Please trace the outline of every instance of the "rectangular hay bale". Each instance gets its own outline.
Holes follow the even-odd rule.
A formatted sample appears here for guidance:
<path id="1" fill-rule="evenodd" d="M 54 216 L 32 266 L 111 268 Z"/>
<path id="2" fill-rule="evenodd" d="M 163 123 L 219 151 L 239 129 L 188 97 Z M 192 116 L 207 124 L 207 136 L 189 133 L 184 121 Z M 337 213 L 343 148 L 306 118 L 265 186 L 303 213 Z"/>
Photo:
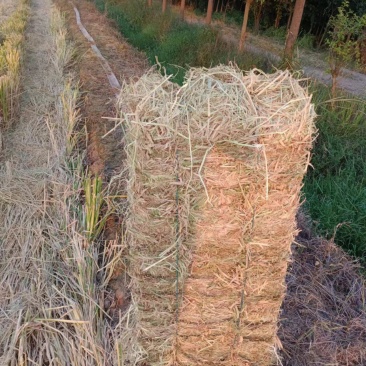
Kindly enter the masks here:
<path id="1" fill-rule="evenodd" d="M 129 210 L 126 220 L 126 238 L 129 245 L 132 307 L 134 316 L 134 337 L 127 336 L 125 353 L 130 363 L 139 365 L 140 359 L 148 365 L 246 365 L 267 366 L 273 361 L 279 308 L 285 291 L 284 282 L 291 243 L 296 233 L 295 216 L 299 203 L 301 184 L 307 167 L 314 134 L 314 111 L 307 93 L 286 70 L 268 76 L 256 70 L 244 74 L 234 67 L 221 66 L 211 69 L 191 69 L 182 88 L 169 82 L 169 78 L 152 71 L 135 83 L 123 86 L 120 99 L 123 121 L 126 126 L 125 145 L 128 158 L 128 194 Z M 139 355 L 131 344 L 139 344 Z"/>

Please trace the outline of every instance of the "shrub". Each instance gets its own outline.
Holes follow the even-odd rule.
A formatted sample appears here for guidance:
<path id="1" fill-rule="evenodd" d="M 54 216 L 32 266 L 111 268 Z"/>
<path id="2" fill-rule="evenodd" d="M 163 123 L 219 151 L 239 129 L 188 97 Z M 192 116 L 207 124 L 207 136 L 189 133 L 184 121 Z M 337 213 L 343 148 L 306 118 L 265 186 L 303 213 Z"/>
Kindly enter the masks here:
<path id="1" fill-rule="evenodd" d="M 299 37 L 296 43 L 298 47 L 302 48 L 311 49 L 309 50 L 314 49 L 315 39 L 316 38 L 315 36 L 308 33 L 307 33 L 300 37 Z"/>

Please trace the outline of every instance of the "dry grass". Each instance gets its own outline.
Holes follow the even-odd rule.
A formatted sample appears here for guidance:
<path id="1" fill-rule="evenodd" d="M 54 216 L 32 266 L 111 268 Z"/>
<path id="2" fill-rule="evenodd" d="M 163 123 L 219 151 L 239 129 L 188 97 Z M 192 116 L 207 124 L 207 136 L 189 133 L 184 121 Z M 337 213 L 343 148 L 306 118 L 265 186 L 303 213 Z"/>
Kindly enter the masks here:
<path id="1" fill-rule="evenodd" d="M 300 220 L 302 232 L 293 245 L 293 255 L 292 262 L 287 275 L 287 293 L 282 308 L 279 336 L 283 345 L 281 355 L 283 359 L 283 365 L 292 366 L 326 365 L 349 366 L 358 366 L 366 364 L 366 285 L 364 277 L 360 274 L 360 266 L 332 241 L 312 236 L 303 220 Z"/>
<path id="2" fill-rule="evenodd" d="M 0 5 L 0 25 L 5 21 L 6 21 L 11 14 L 15 11 L 17 6 L 18 6 L 19 0 L 2 0 L 1 4 Z"/>
<path id="3" fill-rule="evenodd" d="M 79 117 L 77 111 L 78 92 L 74 82 L 64 72 L 73 52 L 65 37 L 64 19 L 57 10 L 51 10 L 51 3 L 46 0 L 36 4 L 38 10 L 33 13 L 32 27 L 28 28 L 30 42 L 41 42 L 27 45 L 37 51 L 26 57 L 28 62 L 33 62 L 33 68 L 25 77 L 25 93 L 21 108 L 21 118 L 14 126 L 13 131 L 5 136 L 7 149 L 0 173 L 0 240 L 2 244 L 0 250 L 0 365 L 104 365 L 108 357 L 104 350 L 107 346 L 102 310 L 97 302 L 97 249 L 88 239 L 90 235 L 82 223 L 91 221 L 80 199 L 83 189 L 82 157 L 74 152 L 77 139 L 74 129 Z M 36 68 L 42 60 L 44 68 Z M 37 84 L 42 74 L 42 85 Z M 47 98 L 43 95 L 47 89 Z M 109 273 L 107 269 L 100 272 Z"/>
<path id="4" fill-rule="evenodd" d="M 127 240 L 129 247 L 132 304 L 126 313 L 121 339 L 127 359 L 135 365 L 144 360 L 150 365 L 267 365 L 273 360 L 277 319 L 284 292 L 284 281 L 291 243 L 296 232 L 295 215 L 298 205 L 302 178 L 306 170 L 314 132 L 314 113 L 310 98 L 287 71 L 266 76 L 256 69 L 245 75 L 235 68 L 222 66 L 212 69 L 191 69 L 182 89 L 169 82 L 169 78 L 152 71 L 134 84 L 124 86 L 120 96 L 123 123 L 126 127 L 125 143 L 129 170 L 128 192 L 129 210 L 126 222 Z"/>
<path id="5" fill-rule="evenodd" d="M 0 128 L 9 127 L 11 120 L 15 118 L 18 104 L 20 76 L 23 42 L 25 28 L 28 16 L 28 0 L 21 0 L 17 8 L 12 15 L 3 22 L 0 26 L 0 113 Z"/>

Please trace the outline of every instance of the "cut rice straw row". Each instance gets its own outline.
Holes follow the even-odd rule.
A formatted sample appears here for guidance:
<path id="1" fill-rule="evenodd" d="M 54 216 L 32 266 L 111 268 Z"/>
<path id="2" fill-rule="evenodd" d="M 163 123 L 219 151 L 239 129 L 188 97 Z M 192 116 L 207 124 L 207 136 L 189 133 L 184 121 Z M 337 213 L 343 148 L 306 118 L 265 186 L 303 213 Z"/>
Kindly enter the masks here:
<path id="1" fill-rule="evenodd" d="M 74 131 L 78 120 L 78 90 L 72 75 L 65 75 L 66 66 L 70 63 L 73 50 L 66 40 L 65 19 L 56 9 L 52 9 L 50 1 L 42 1 L 42 7 L 38 2 L 32 11 L 32 30 L 28 39 L 36 51 L 29 57 L 50 58 L 43 68 L 35 68 L 23 78 L 32 94 L 21 107 L 20 119 L 14 126 L 14 131 L 6 136 L 8 140 L 6 146 L 11 146 L 5 152 L 5 161 L 0 170 L 0 259 L 0 364 L 5 366 L 30 364 L 45 365 L 74 365 L 83 366 L 109 364 L 108 324 L 103 320 L 104 314 L 99 305 L 97 282 L 98 261 L 96 244 L 89 240 L 92 235 L 86 231 L 92 229 L 83 225 L 86 212 L 80 197 L 83 191 L 83 176 L 82 157 L 76 150 L 79 135 Z M 36 42 L 43 42 L 41 47 Z M 108 276 L 108 268 L 104 270 Z"/>

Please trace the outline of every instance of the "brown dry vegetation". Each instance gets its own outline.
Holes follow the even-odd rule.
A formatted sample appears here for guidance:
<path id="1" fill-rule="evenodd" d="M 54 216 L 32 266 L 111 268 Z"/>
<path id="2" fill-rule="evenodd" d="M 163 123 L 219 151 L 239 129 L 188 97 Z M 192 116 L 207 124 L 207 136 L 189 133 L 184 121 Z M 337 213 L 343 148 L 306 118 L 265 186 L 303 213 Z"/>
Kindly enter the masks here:
<path id="1" fill-rule="evenodd" d="M 17 6 L 20 2 L 19 0 L 2 0 L 0 4 L 0 25 L 14 12 Z"/>
<path id="2" fill-rule="evenodd" d="M 19 117 L 4 134 L 4 150 L 1 157 L 0 180 L 1 189 L 0 194 L 0 275 L 0 364 L 5 366 L 31 364 L 47 365 L 56 362 L 63 365 L 87 365 L 100 362 L 103 357 L 100 338 L 95 331 L 100 318 L 95 316 L 97 310 L 95 304 L 95 267 L 88 267 L 88 262 L 94 260 L 95 253 L 94 248 L 86 239 L 82 226 L 84 211 L 79 202 L 82 174 L 80 156 L 74 152 L 75 143 L 74 126 L 78 118 L 76 110 L 77 94 L 71 75 L 65 75 L 65 69 L 72 59 L 73 50 L 66 41 L 63 20 L 59 13 L 53 10 L 51 0 L 31 0 L 30 4 L 29 21 L 26 30 L 26 37 L 23 73 L 23 92 L 20 100 Z"/>
<path id="3" fill-rule="evenodd" d="M 65 0 L 54 0 L 58 7 L 66 14 L 71 38 L 77 45 L 79 54 L 76 66 L 76 70 L 83 96 L 81 105 L 82 125 L 86 125 L 87 135 L 86 153 L 87 155 L 86 164 L 91 174 L 102 178 L 104 188 L 108 190 L 108 196 L 102 214 L 107 216 L 103 234 L 100 240 L 100 253 L 104 248 L 109 252 L 117 254 L 112 258 L 110 264 L 106 258 L 101 258 L 101 265 L 110 266 L 114 268 L 112 277 L 109 279 L 108 288 L 104 294 L 103 306 L 113 318 L 118 317 L 118 311 L 126 307 L 126 285 L 124 275 L 124 260 L 121 260 L 123 252 L 121 248 L 121 241 L 123 212 L 119 207 L 124 206 L 125 198 L 124 183 L 119 180 L 114 180 L 111 184 L 111 178 L 121 172 L 124 162 L 124 151 L 121 145 L 122 129 L 117 129 L 103 137 L 108 132 L 115 127 L 115 122 L 107 118 L 116 116 L 115 101 L 116 91 L 110 87 L 106 74 L 99 59 L 93 51 L 89 42 L 82 34 L 76 23 L 76 19 L 72 4 Z M 74 2 L 81 15 L 81 21 L 108 62 L 119 82 L 126 80 L 135 80 L 143 74 L 147 67 L 147 62 L 144 56 L 132 48 L 113 27 L 108 19 L 101 15 L 89 1 L 79 0 Z M 117 252 L 115 248 L 120 248 Z"/>
<path id="4" fill-rule="evenodd" d="M 301 231 L 292 247 L 292 261 L 286 277 L 287 291 L 282 308 L 282 313 L 280 319 L 279 337 L 283 347 L 281 354 L 284 365 L 290 366 L 330 365 L 345 366 L 359 366 L 366 365 L 366 285 L 365 280 L 360 271 L 360 265 L 349 256 L 332 241 L 327 241 L 318 237 L 312 237 L 308 224 L 301 214 L 299 222 Z"/>
<path id="5" fill-rule="evenodd" d="M 186 82 L 181 88 L 153 71 L 141 78 L 136 84 L 123 86 L 121 97 L 121 123 L 126 126 L 126 144 L 128 168 L 128 213 L 126 221 L 126 237 L 129 247 L 132 304 L 129 310 L 130 327 L 124 333 L 126 352 L 132 364 L 142 356 L 150 365 L 269 365 L 273 357 L 278 314 L 283 297 L 288 255 L 296 230 L 295 219 L 302 179 L 306 169 L 314 131 L 313 122 L 315 115 L 310 98 L 296 80 L 286 71 L 267 76 L 256 69 L 244 75 L 235 67 L 220 66 L 210 69 L 190 69 Z"/>
<path id="6" fill-rule="evenodd" d="M 114 122 L 107 119 L 107 117 L 115 117 L 115 91 L 108 84 L 106 74 L 99 60 L 90 47 L 90 43 L 84 37 L 78 28 L 72 4 L 66 0 L 54 0 L 61 11 L 66 13 L 71 37 L 77 44 L 79 54 L 77 66 L 78 75 L 84 95 L 81 111 L 88 133 L 87 155 L 88 159 L 87 163 L 92 174 L 97 174 L 109 180 L 114 174 L 118 174 L 122 168 L 123 150 L 120 145 L 120 129 L 104 138 L 101 137 L 114 127 Z M 111 25 L 110 21 L 98 12 L 90 2 L 83 0 L 73 2 L 81 13 L 81 21 L 95 41 L 102 54 L 108 61 L 114 73 L 119 81 L 136 79 L 146 71 L 147 65 L 144 56 L 132 48 Z"/>
<path id="7" fill-rule="evenodd" d="M 20 122 L 5 137 L 5 150 L 1 158 L 0 179 L 0 244 L 0 366 L 32 364 L 47 365 L 57 361 L 59 365 L 122 365 L 124 356 L 120 349 L 125 346 L 126 330 L 120 310 L 125 311 L 129 304 L 126 297 L 126 283 L 121 268 L 121 255 L 127 246 L 120 234 L 124 212 L 124 199 L 106 196 L 106 200 L 116 213 L 110 216 L 103 239 L 109 242 L 105 247 L 103 242 L 89 243 L 79 226 L 75 211 L 81 202 L 74 202 L 82 191 L 80 164 L 70 168 L 77 176 L 65 168 L 70 163 L 64 153 L 70 150 L 70 127 L 64 116 L 75 117 L 76 96 L 70 85 L 65 86 L 61 71 L 66 64 L 55 56 L 55 49 L 59 49 L 47 30 L 51 13 L 49 0 L 32 0 L 33 11 L 37 9 L 28 31 L 23 92 Z M 286 279 L 288 290 L 282 308 L 279 335 L 283 347 L 281 355 L 285 366 L 312 366 L 316 365 L 359 366 L 366 365 L 366 286 L 357 264 L 332 242 L 312 237 L 307 225 L 302 225 L 303 232 L 292 247 L 293 258 Z M 103 176 L 105 185 L 111 180 L 112 188 L 108 194 L 124 194 L 125 179 L 118 175 L 124 163 L 123 148 L 120 143 L 122 131 L 118 129 L 103 140 L 102 136 L 116 124 L 101 118 L 115 116 L 114 93 L 98 60 L 79 31 L 71 5 L 65 0 L 54 0 L 66 12 L 71 36 L 77 45 L 79 55 L 73 68 L 82 82 L 83 100 L 80 125 L 86 124 L 88 135 L 88 150 L 87 163 L 92 173 Z M 80 0 L 75 3 L 81 12 L 83 22 L 120 80 L 137 79 L 146 69 L 146 62 L 143 56 L 130 47 L 103 16 L 88 1 Z M 63 29 L 56 38 L 62 43 L 65 35 Z M 106 268 L 100 268 L 100 256 Z M 109 282 L 109 290 L 103 291 Z"/>

